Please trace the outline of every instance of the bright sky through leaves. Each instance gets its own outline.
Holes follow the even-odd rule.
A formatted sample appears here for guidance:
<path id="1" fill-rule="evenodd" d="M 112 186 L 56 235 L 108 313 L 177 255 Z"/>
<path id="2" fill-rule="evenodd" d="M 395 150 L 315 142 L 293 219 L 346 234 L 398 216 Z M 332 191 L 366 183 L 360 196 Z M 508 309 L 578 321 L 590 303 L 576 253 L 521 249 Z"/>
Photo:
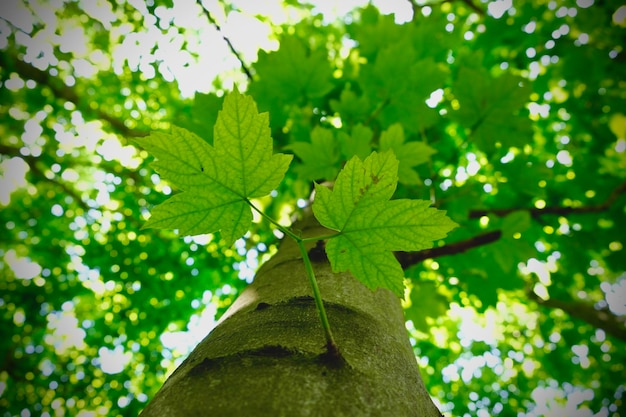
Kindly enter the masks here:
<path id="1" fill-rule="evenodd" d="M 205 308 L 218 307 L 218 315 L 274 250 L 272 229 L 264 222 L 254 223 L 248 235 L 227 248 L 209 234 L 185 238 L 139 230 L 153 207 L 172 194 L 189 192 L 148 169 L 146 153 L 129 140 L 124 126 L 139 135 L 154 129 L 170 132 L 171 123 L 184 127 L 213 144 L 212 130 L 225 93 L 235 85 L 255 98 L 258 108 L 285 122 L 271 125 L 276 148 L 283 152 L 298 141 L 312 144 L 313 127 L 331 130 L 337 145 L 323 167 L 334 174 L 355 153 L 363 161 L 373 150 L 384 151 L 383 133 L 399 121 L 405 134 L 403 145 L 421 142 L 437 150 L 426 163 L 407 167 L 424 183 L 403 184 L 401 151 L 397 197 L 430 198 L 460 224 L 443 247 L 497 230 L 505 232 L 499 241 L 450 256 L 426 260 L 404 271 L 413 303 L 404 309 L 423 320 L 407 324 L 431 394 L 439 400 L 444 415 L 503 415 L 512 410 L 528 416 L 547 414 L 542 404 L 550 404 L 551 415 L 613 415 L 624 394 L 624 341 L 590 322 L 600 315 L 624 322 L 626 289 L 623 195 L 608 201 L 625 177 L 626 151 L 623 72 L 626 8 L 621 1 L 570 0 L 537 2 L 413 0 L 337 0 L 304 2 L 156 0 L 152 7 L 141 1 L 88 1 L 6 0 L 0 8 L 2 151 L 0 167 L 1 262 L 0 302 L 11 368 L 0 375 L 0 408 L 12 414 L 137 415 L 162 378 L 204 334 L 192 337 L 184 349 L 181 335 Z M 312 51 L 333 89 L 312 100 L 299 93 L 277 101 L 281 79 L 271 64 L 263 74 L 259 51 L 291 50 L 283 38 L 300 40 L 305 51 Z M 254 200 L 284 220 L 308 197 L 310 182 L 303 186 L 302 159 L 297 155 L 275 197 Z M 102 353 L 132 353 L 132 359 L 114 379 Z M 270 52 L 281 74 L 289 73 L 289 54 Z M 344 16 L 356 4 L 373 4 L 383 15 L 370 10 Z M 543 214 L 536 209 L 570 208 L 576 214 Z M 249 85 L 241 65 L 247 65 L 256 78 Z M 228 38 L 243 59 L 240 63 L 223 39 Z M 221 27 L 221 32 L 207 19 L 200 2 Z M 493 208 L 517 210 L 500 218 Z M 176 348 L 158 335 L 172 334 Z M 475 210 L 490 212 L 480 217 L 468 217 Z M 270 95 L 253 96 L 254 86 Z M 194 125 L 196 115 L 206 123 L 200 128 Z M 401 43 L 405 53 L 397 58 L 397 44 Z M 323 170 L 309 163 L 315 177 Z M 324 25 L 338 18 L 345 24 Z M 68 389 L 57 389 L 69 377 Z"/>

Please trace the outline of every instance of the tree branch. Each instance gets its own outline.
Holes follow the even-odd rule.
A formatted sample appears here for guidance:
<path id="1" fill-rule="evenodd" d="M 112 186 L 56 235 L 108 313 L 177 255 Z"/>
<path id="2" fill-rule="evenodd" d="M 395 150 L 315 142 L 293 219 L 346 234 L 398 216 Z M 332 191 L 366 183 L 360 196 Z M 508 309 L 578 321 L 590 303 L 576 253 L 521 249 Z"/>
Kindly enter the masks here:
<path id="1" fill-rule="evenodd" d="M 485 11 L 474 3 L 472 0 L 461 0 L 461 2 L 468 6 L 468 7 L 476 13 L 481 16 L 483 16 L 485 15 Z"/>
<path id="2" fill-rule="evenodd" d="M 88 205 L 74 189 L 69 186 L 64 182 L 55 180 L 47 177 L 43 171 L 37 164 L 40 163 L 40 159 L 36 157 L 23 155 L 19 153 L 19 149 L 4 145 L 0 145 L 0 154 L 12 157 L 18 157 L 24 160 L 30 168 L 31 174 L 41 181 L 47 182 L 60 188 L 66 195 L 71 196 L 82 209 L 87 213 L 91 209 Z"/>
<path id="3" fill-rule="evenodd" d="M 485 245 L 496 241 L 501 238 L 502 233 L 499 229 L 491 232 L 484 233 L 462 241 L 452 243 L 441 247 L 433 248 L 415 252 L 396 252 L 395 254 L 403 269 L 425 260 L 439 257 L 461 253 L 473 248 Z"/>
<path id="4" fill-rule="evenodd" d="M 454 0 L 443 0 L 437 3 L 429 3 L 420 5 L 415 1 L 411 1 L 411 5 L 415 16 L 416 12 L 426 6 L 432 7 L 438 5 L 446 3 L 452 3 Z M 485 11 L 478 6 L 473 3 L 472 0 L 459 0 L 464 4 L 473 11 L 481 16 L 485 16 Z"/>
<path id="5" fill-rule="evenodd" d="M 250 70 L 245 63 L 243 59 L 233 45 L 229 38 L 225 36 L 219 24 L 213 18 L 209 11 L 205 8 L 200 0 L 198 0 L 198 4 L 199 4 L 203 12 L 209 21 L 216 29 L 220 34 L 226 43 L 233 54 L 239 61 L 241 66 L 249 81 L 252 82 L 253 80 L 253 76 Z"/>
<path id="6" fill-rule="evenodd" d="M 515 208 L 493 209 L 489 209 L 471 210 L 469 214 L 469 219 L 474 219 L 491 214 L 495 215 L 499 217 L 503 217 L 515 211 L 523 210 L 528 211 L 532 216 L 549 215 L 560 215 L 565 216 L 573 214 L 585 214 L 602 212 L 609 209 L 611 205 L 615 202 L 620 195 L 626 193 L 626 181 L 625 181 L 613 190 L 604 202 L 595 205 L 579 207 L 546 207 L 542 209 L 536 208 Z"/>
<path id="7" fill-rule="evenodd" d="M 557 308 L 567 313 L 571 316 L 579 319 L 591 325 L 602 329 L 607 333 L 621 340 L 626 341 L 626 316 L 617 316 L 610 311 L 608 307 L 598 308 L 584 302 L 571 300 L 567 301 L 550 298 L 546 300 L 539 297 L 533 290 L 527 291 L 529 299 L 536 301 L 538 304 L 551 309 Z"/>
<path id="8" fill-rule="evenodd" d="M 54 77 L 47 72 L 39 69 L 21 60 L 16 56 L 12 56 L 6 53 L 0 54 L 0 66 L 6 69 L 14 70 L 24 79 L 30 79 L 50 89 L 55 97 L 74 103 L 80 110 L 86 113 L 90 113 L 94 111 L 81 105 L 81 101 L 79 96 L 74 89 L 62 84 Z M 133 129 L 128 127 L 119 119 L 97 108 L 95 112 L 96 117 L 107 122 L 121 135 L 127 137 L 143 137 L 148 135 L 148 132 Z"/>

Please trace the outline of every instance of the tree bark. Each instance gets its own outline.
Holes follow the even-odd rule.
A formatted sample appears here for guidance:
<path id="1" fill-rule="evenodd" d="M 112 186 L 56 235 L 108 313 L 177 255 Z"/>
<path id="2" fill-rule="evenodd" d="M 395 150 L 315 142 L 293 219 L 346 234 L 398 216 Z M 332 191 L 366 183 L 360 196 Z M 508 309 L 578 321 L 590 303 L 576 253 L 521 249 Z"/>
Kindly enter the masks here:
<path id="1" fill-rule="evenodd" d="M 315 260 L 314 267 L 334 336 L 344 361 L 334 361 L 326 355 L 325 340 L 300 253 L 294 241 L 286 238 L 273 258 L 261 267 L 254 281 L 236 300 L 212 331 L 168 379 L 142 413 L 142 417 L 211 416 L 395 416 L 437 417 L 441 416 L 428 394 L 421 378 L 405 327 L 405 322 L 399 299 L 387 290 L 371 291 L 347 273 L 334 274 L 324 256 Z M 321 236 L 329 232 L 310 219 L 298 225 L 304 236 Z"/>

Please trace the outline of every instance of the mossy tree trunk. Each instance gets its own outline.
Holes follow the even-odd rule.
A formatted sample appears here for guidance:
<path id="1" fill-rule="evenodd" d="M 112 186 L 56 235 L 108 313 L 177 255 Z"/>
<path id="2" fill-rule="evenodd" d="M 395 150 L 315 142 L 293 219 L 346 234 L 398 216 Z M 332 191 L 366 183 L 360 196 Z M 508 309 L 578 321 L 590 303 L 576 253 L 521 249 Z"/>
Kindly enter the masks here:
<path id="1" fill-rule="evenodd" d="M 431 400 L 425 388 L 406 332 L 400 300 L 387 290 L 370 291 L 348 274 L 333 274 L 325 257 L 316 257 L 314 267 L 332 329 L 344 362 L 331 361 L 325 354 L 325 340 L 301 257 L 295 242 L 285 239 L 276 255 L 259 270 L 254 282 L 241 294 L 221 319 L 217 326 L 195 349 L 165 383 L 143 412 L 142 417 L 209 416 L 351 416 L 404 416 L 437 417 L 441 415 Z M 300 223 L 304 236 L 317 236 L 329 233 L 311 220 L 308 226 Z"/>

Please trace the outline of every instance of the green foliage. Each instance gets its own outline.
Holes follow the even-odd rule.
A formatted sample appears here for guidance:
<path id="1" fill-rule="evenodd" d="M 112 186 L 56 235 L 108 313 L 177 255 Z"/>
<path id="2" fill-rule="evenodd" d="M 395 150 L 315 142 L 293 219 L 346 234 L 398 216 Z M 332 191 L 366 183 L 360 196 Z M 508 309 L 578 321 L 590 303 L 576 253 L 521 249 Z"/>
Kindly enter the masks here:
<path id="1" fill-rule="evenodd" d="M 411 339 L 428 389 L 445 415 L 624 415 L 625 352 L 624 320 L 625 141 L 623 41 L 626 29 L 622 1 L 587 2 L 570 0 L 521 2 L 443 1 L 415 2 L 408 14 L 385 15 L 371 5 L 335 20 L 316 14 L 320 9 L 289 0 L 278 17 L 243 2 L 203 2 L 222 31 L 217 31 L 199 5 L 181 10 L 178 2 L 156 0 L 147 6 L 142 2 L 13 2 L 0 8 L 0 326 L 0 405 L 3 415 L 136 415 L 194 343 L 205 334 L 276 249 L 276 225 L 250 220 L 246 199 L 283 226 L 311 194 L 311 180 L 331 182 L 342 168 L 363 164 L 374 150 L 378 158 L 395 153 L 399 183 L 390 199 L 375 204 L 442 210 L 460 226 L 426 252 L 399 253 L 410 292 L 405 303 Z M 296 154 L 288 169 L 286 156 L 280 157 L 285 178 L 257 185 L 256 198 L 241 190 L 243 179 L 229 176 L 231 192 L 216 184 L 196 192 L 186 175 L 212 183 L 198 166 L 163 163 L 184 149 L 191 162 L 203 155 L 223 174 L 236 171 L 236 164 L 223 165 L 213 129 L 225 98 L 235 84 L 252 97 L 266 117 L 263 136 L 277 152 Z M 229 247 L 212 235 L 181 237 L 182 232 L 141 230 L 150 210 L 174 192 L 173 202 L 187 199 L 204 210 L 216 210 L 200 193 L 211 190 L 247 218 L 246 225 L 226 213 L 210 228 L 235 244 Z M 355 217 L 329 207 L 338 235 L 327 244 L 348 245 L 349 251 L 334 250 L 341 267 L 362 250 Z M 134 146 L 136 137 L 142 143 L 163 141 L 158 176 L 148 164 L 149 153 Z M 433 209 L 398 201 L 431 200 Z M 317 188 L 330 201 L 340 189 Z M 402 286 L 397 275 L 389 283 L 397 293 Z M 228 36 L 241 61 L 231 51 L 221 35 Z M 194 144 L 192 153 L 170 141 Z M 267 30 L 250 37 L 257 26 Z M 497 240 L 480 240 L 497 232 Z M 253 49 L 246 40 L 259 40 Z"/>

